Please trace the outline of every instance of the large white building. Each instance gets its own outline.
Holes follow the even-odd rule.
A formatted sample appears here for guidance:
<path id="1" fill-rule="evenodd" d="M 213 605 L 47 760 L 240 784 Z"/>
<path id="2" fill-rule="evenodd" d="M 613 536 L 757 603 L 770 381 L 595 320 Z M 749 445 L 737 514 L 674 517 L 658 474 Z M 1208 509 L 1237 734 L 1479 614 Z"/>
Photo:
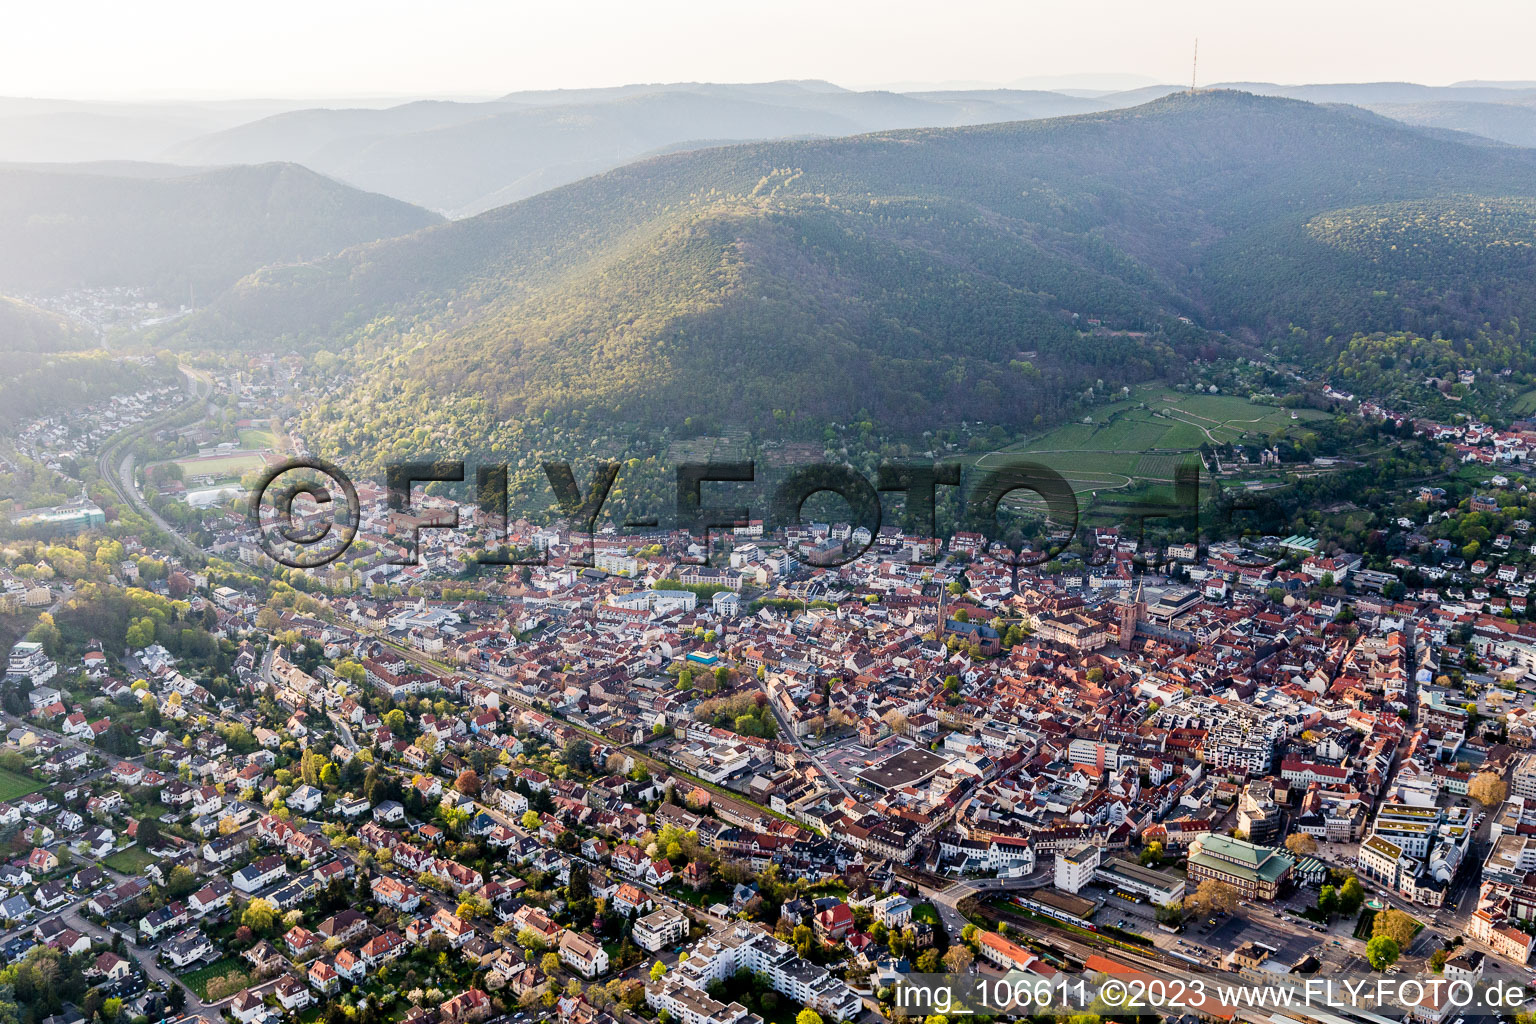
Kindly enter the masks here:
<path id="1" fill-rule="evenodd" d="M 621 553 L 601 552 L 594 556 L 594 565 L 597 569 L 613 574 L 625 576 L 633 576 L 637 574 L 639 567 L 638 561 L 635 557 Z"/>
<path id="2" fill-rule="evenodd" d="M 16 644 L 10 652 L 7 670 L 8 675 L 29 678 L 34 685 L 39 685 L 53 678 L 57 671 L 57 667 L 47 655 L 40 643 L 25 641 Z"/>
<path id="3" fill-rule="evenodd" d="M 1055 888 L 1075 894 L 1092 880 L 1099 866 L 1102 853 L 1102 848 L 1094 844 L 1085 844 L 1057 854 L 1055 863 L 1054 882 Z"/>
<path id="4" fill-rule="evenodd" d="M 561 936 L 558 946 L 558 955 L 561 963 L 586 978 L 596 977 L 608 971 L 609 962 L 607 954 L 601 945 L 586 936 L 567 929 Z"/>
<path id="5" fill-rule="evenodd" d="M 1531 798 L 1536 798 L 1536 754 L 1525 754 L 1518 761 L 1511 777 L 1510 790 L 1510 795 L 1514 797 Z"/>
<path id="6" fill-rule="evenodd" d="M 824 969 L 797 956 L 792 947 L 762 929 L 743 922 L 715 933 L 700 942 L 688 960 L 678 964 L 674 972 L 647 986 L 647 1004 L 657 1009 L 666 1009 L 673 1017 L 689 1024 L 704 1024 L 717 1018 L 707 1016 L 700 998 L 711 983 L 728 979 L 743 969 L 762 976 L 775 991 L 830 1020 L 845 1021 L 863 1013 L 863 1000 L 845 984 Z M 723 1007 L 711 1000 L 706 1000 L 719 1009 L 710 1012 L 732 1012 L 735 1006 Z"/>
<path id="7" fill-rule="evenodd" d="M 688 917 L 674 907 L 663 905 L 651 913 L 640 918 L 635 922 L 631 936 L 638 947 L 650 952 L 655 953 L 686 938 L 689 932 Z"/>

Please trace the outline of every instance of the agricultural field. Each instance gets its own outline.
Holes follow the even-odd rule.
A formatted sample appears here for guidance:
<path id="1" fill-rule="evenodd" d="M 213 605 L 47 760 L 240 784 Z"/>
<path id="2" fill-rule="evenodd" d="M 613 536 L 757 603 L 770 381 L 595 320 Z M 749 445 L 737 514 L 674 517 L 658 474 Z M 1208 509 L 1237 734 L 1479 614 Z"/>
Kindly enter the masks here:
<path id="1" fill-rule="evenodd" d="M 1200 445 L 1264 439 L 1297 429 L 1326 414 L 1310 409 L 1287 409 L 1254 403 L 1237 396 L 1182 393 L 1158 384 L 1137 388 L 1128 399 L 1096 409 L 1091 423 L 1069 423 L 1013 448 L 981 456 L 975 463 L 978 468 L 996 468 L 1021 455 L 1063 474 L 1078 495 L 1129 489 L 1143 483 L 1172 483 L 1179 465 L 1198 462 Z"/>

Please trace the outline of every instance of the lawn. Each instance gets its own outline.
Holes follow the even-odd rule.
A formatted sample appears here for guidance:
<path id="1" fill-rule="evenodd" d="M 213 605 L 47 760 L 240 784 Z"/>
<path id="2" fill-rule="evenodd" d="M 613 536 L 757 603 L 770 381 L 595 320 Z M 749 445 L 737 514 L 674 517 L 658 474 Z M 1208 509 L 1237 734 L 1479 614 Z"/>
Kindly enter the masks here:
<path id="1" fill-rule="evenodd" d="M 942 927 L 942 921 L 936 909 L 929 903 L 925 902 L 914 907 L 912 916 L 915 921 L 927 923 L 937 928 Z"/>
<path id="2" fill-rule="evenodd" d="M 807 890 L 807 895 L 812 898 L 829 897 L 835 897 L 839 899 L 846 899 L 849 890 L 846 883 L 840 880 L 823 882 L 810 886 Z"/>
<path id="3" fill-rule="evenodd" d="M 729 905 L 733 895 L 733 887 L 720 883 L 716 883 L 696 891 L 685 885 L 678 885 L 665 891 L 680 901 L 699 908 L 705 908 L 716 903 L 724 903 Z"/>
<path id="4" fill-rule="evenodd" d="M 140 847 L 134 846 L 115 852 L 100 862 L 106 866 L 123 874 L 136 875 L 142 872 L 148 865 L 157 859 Z"/>
<path id="5" fill-rule="evenodd" d="M 233 957 L 226 957 L 206 966 L 197 969 L 180 976 L 180 980 L 190 988 L 202 999 L 208 999 L 207 987 L 209 983 L 215 979 L 235 974 L 248 978 L 242 961 Z"/>
<path id="6" fill-rule="evenodd" d="M 1353 932 L 1353 937 L 1363 941 L 1368 941 L 1373 937 L 1374 927 L 1374 920 L 1379 912 L 1368 907 L 1363 907 L 1359 918 Z M 1425 926 L 1423 922 L 1413 917 L 1415 937 Z"/>
<path id="7" fill-rule="evenodd" d="M 29 794 L 45 788 L 45 784 L 25 775 L 0 768 L 0 801 L 12 801 Z"/>
<path id="8" fill-rule="evenodd" d="M 757 984 L 755 977 L 748 980 L 733 975 L 724 982 L 726 1002 L 738 1002 L 759 1015 L 766 1024 L 793 1024 L 802 1006 L 791 999 Z M 766 996 L 771 1005 L 767 1007 L 763 1005 Z"/>

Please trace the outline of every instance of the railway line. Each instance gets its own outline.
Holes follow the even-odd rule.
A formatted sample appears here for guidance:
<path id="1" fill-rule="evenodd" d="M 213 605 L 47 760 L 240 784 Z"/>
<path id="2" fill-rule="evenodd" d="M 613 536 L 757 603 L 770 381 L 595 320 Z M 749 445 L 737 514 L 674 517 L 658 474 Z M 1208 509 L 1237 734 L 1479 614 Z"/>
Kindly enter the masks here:
<path id="1" fill-rule="evenodd" d="M 212 390 L 212 379 L 204 373 L 182 366 L 192 389 L 191 397 L 183 405 L 130 428 L 112 439 L 98 452 L 97 463 L 98 473 L 120 500 L 148 519 L 169 537 L 178 550 L 196 563 L 204 562 L 205 552 L 178 532 L 144 501 L 132 481 L 133 453 L 124 451 L 131 442 L 151 431 L 172 422 L 195 406 L 205 403 Z"/>

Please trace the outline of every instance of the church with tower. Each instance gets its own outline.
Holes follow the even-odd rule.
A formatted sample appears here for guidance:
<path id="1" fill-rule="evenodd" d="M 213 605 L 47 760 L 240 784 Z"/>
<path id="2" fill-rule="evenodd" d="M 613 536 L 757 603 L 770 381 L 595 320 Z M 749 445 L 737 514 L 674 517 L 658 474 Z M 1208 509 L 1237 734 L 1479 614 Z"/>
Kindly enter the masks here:
<path id="1" fill-rule="evenodd" d="M 1130 650 L 1134 641 L 1138 626 L 1145 618 L 1147 608 L 1143 592 L 1143 583 L 1138 580 L 1134 599 L 1121 604 L 1119 612 L 1119 633 L 1118 646 L 1123 650 Z"/>

